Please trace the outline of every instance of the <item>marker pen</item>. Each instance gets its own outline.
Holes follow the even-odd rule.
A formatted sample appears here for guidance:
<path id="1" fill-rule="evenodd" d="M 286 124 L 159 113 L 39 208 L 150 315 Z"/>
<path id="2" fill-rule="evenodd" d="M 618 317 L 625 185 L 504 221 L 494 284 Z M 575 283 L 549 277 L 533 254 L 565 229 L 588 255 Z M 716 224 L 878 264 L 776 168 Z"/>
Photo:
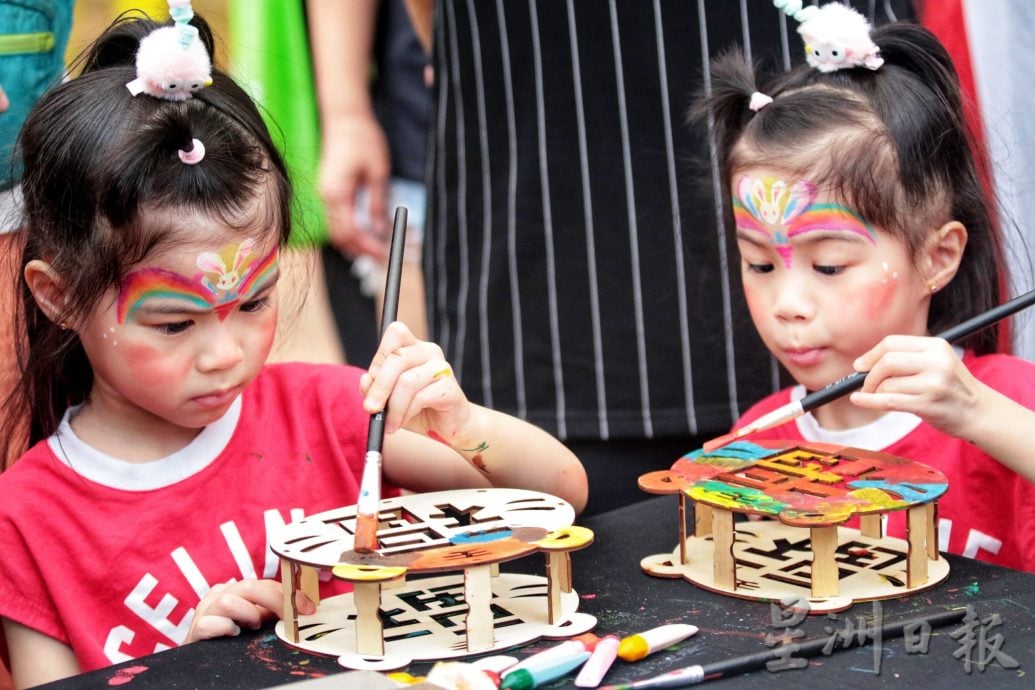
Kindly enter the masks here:
<path id="1" fill-rule="evenodd" d="M 585 662 L 590 657 L 590 652 L 583 651 L 562 655 L 555 654 L 527 667 L 507 672 L 503 677 L 500 686 L 500 690 L 531 690 L 565 675 Z"/>
<path id="2" fill-rule="evenodd" d="M 471 665 L 481 670 L 493 672 L 499 675 L 512 668 L 518 663 L 518 659 L 512 656 L 506 655 L 496 655 L 492 656 L 484 657 L 471 661 Z"/>
<path id="3" fill-rule="evenodd" d="M 578 687 L 590 687 L 594 688 L 600 685 L 604 677 L 616 658 L 620 643 L 620 639 L 615 635 L 606 635 L 597 642 L 590 656 L 576 677 L 574 683 Z"/>
<path id="4" fill-rule="evenodd" d="M 592 633 L 586 633 L 557 644 L 545 650 L 524 659 L 505 670 L 507 672 L 523 669 L 555 656 L 566 656 L 571 653 L 582 652 L 592 652 L 596 643 L 600 638 Z"/>
<path id="5" fill-rule="evenodd" d="M 695 634 L 699 630 L 696 626 L 685 624 L 669 624 L 657 627 L 641 633 L 632 635 L 622 639 L 620 643 L 617 655 L 625 661 L 630 662 L 641 660 L 650 654 L 683 640 Z"/>

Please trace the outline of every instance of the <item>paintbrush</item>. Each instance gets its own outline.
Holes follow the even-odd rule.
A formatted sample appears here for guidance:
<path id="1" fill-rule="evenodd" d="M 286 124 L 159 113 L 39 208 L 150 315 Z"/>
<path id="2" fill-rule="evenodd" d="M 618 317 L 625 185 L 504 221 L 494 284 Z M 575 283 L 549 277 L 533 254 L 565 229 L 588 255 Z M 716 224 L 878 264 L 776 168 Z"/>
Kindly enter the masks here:
<path id="1" fill-rule="evenodd" d="M 860 388 L 863 384 L 868 372 L 857 372 L 836 381 L 821 389 L 789 403 L 760 417 L 756 420 L 735 431 L 707 442 L 703 446 L 704 452 L 710 452 L 747 435 L 779 425 L 801 416 L 807 412 Z M 1035 304 L 1035 290 L 1032 290 L 944 331 L 936 336 L 950 342 L 955 342 Z"/>
<path id="2" fill-rule="evenodd" d="M 695 665 L 675 670 L 655 677 L 628 683 L 604 686 L 599 690 L 643 690 L 661 688 L 678 688 L 746 673 L 764 667 L 770 662 L 786 659 L 790 653 L 797 658 L 807 658 L 861 646 L 869 639 L 879 646 L 882 640 L 902 637 L 921 629 L 925 624 L 931 628 L 950 625 L 962 621 L 968 612 L 966 608 L 952 610 L 886 624 L 881 621 L 874 621 L 880 628 L 873 627 L 861 629 L 853 636 L 817 638 L 793 644 L 793 651 L 778 646 L 765 651 L 701 665 Z"/>
<path id="3" fill-rule="evenodd" d="M 387 403 L 380 411 L 370 416 L 366 453 L 358 500 L 354 550 L 360 553 L 370 553 L 378 548 L 377 535 L 379 506 L 381 494 L 382 450 L 384 435 L 384 425 L 387 408 Z M 396 208 L 390 249 L 385 292 L 380 325 L 380 339 L 383 339 L 386 329 L 397 317 L 408 211 L 405 207 L 400 206 Z"/>

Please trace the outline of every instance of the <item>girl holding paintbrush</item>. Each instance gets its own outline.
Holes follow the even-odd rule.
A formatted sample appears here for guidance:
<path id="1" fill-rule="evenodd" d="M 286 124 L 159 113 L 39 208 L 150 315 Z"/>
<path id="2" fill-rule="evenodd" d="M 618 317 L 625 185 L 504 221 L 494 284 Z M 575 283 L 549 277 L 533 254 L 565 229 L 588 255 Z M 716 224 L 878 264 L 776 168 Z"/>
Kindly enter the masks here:
<path id="1" fill-rule="evenodd" d="M 307 514 L 357 502 L 369 415 L 387 406 L 382 469 L 388 485 L 419 491 L 468 487 L 506 486 L 548 491 L 581 508 L 586 500 L 585 474 L 578 460 L 553 437 L 517 419 L 468 403 L 436 344 L 418 341 L 402 323 L 389 326 L 369 369 L 296 364 L 266 365 L 277 318 L 278 253 L 290 233 L 290 187 L 281 158 L 255 106 L 242 89 L 209 63 L 213 37 L 184 0 L 170 1 L 174 26 L 134 19 L 111 26 L 86 55 L 83 75 L 51 90 L 35 105 L 22 133 L 26 219 L 21 327 L 22 384 L 6 401 L 9 433 L 23 415 L 31 418 L 31 449 L 0 477 L 0 615 L 18 687 L 42 683 L 195 640 L 236 633 L 282 611 L 282 595 L 266 533 Z"/>
<path id="2" fill-rule="evenodd" d="M 756 403 L 736 424 L 741 428 L 856 371 L 869 372 L 861 389 L 795 418 L 744 437 L 794 439 L 885 451 L 933 465 L 949 478 L 950 490 L 939 502 L 941 549 L 1015 568 L 1035 571 L 1035 379 L 1035 364 L 995 352 L 1001 335 L 994 324 L 952 345 L 930 335 L 994 307 L 1007 280 L 994 210 L 982 184 L 982 167 L 967 132 L 958 80 L 946 51 L 930 33 L 914 24 L 894 23 L 871 29 L 862 16 L 837 3 L 797 11 L 809 64 L 769 82 L 757 80 L 752 66 L 736 51 L 715 59 L 710 90 L 695 114 L 712 121 L 729 204 L 728 224 L 735 229 L 745 293 L 754 324 L 769 349 L 799 384 Z M 889 532 L 904 531 L 893 521 Z"/>

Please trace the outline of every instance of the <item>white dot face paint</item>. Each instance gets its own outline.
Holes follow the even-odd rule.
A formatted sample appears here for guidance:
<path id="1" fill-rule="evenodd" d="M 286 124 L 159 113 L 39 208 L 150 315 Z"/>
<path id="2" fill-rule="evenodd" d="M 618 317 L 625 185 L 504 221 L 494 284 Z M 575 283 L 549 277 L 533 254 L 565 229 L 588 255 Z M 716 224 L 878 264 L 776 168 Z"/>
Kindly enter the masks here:
<path id="1" fill-rule="evenodd" d="M 899 273 L 896 271 L 892 271 L 888 262 L 885 261 L 881 263 L 881 268 L 884 274 L 885 274 L 881 282 L 885 284 L 891 281 L 897 281 L 899 277 Z"/>

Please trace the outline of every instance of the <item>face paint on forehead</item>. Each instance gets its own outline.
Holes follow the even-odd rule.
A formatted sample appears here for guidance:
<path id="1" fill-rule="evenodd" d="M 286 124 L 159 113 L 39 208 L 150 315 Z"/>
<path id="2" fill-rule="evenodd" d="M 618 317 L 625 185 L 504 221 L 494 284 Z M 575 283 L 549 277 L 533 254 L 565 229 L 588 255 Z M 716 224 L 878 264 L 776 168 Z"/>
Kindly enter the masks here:
<path id="1" fill-rule="evenodd" d="M 229 245 L 216 252 L 202 252 L 195 263 L 201 271 L 190 277 L 161 268 L 149 267 L 132 272 L 121 282 L 117 307 L 117 320 L 122 324 L 149 299 L 181 300 L 193 308 L 214 309 L 222 320 L 238 301 L 249 299 L 266 287 L 277 268 L 279 249 L 276 245 L 263 258 L 254 257 L 255 240 L 247 239 L 236 245 Z"/>
<path id="2" fill-rule="evenodd" d="M 770 239 L 774 248 L 781 256 L 786 267 L 790 267 L 792 251 L 791 238 L 812 231 L 841 231 L 857 233 L 876 243 L 876 232 L 862 217 L 844 205 L 836 203 L 814 203 L 818 190 L 817 186 L 808 180 L 799 180 L 791 183 L 773 176 L 755 177 L 744 175 L 738 181 L 733 202 L 735 224 L 737 229 L 760 233 Z"/>

